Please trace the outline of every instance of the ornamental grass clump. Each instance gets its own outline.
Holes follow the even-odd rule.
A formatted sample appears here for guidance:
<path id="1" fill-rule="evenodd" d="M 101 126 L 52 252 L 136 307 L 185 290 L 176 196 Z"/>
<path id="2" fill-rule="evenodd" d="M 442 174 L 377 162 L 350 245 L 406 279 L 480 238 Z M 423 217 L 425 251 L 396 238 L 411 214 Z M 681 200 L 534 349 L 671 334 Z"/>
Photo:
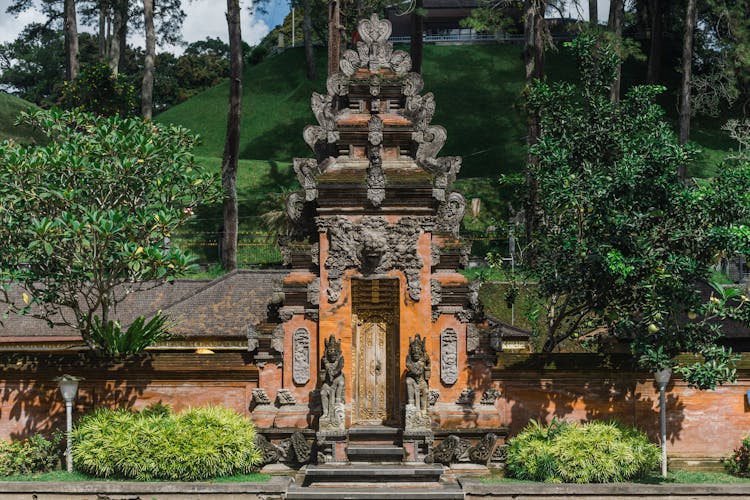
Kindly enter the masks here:
<path id="1" fill-rule="evenodd" d="M 534 420 L 509 443 L 506 470 L 510 476 L 520 479 L 550 482 L 581 483 L 602 483 L 626 481 L 641 477 L 656 467 L 659 462 L 659 448 L 650 442 L 645 434 L 636 429 L 613 422 L 591 422 L 584 424 L 567 423 L 555 420 L 547 427 Z"/>
<path id="2" fill-rule="evenodd" d="M 111 477 L 144 480 L 177 480 L 192 481 L 252 472 L 260 462 L 260 454 L 254 446 L 255 427 L 248 419 L 228 409 L 220 407 L 194 408 L 175 414 L 161 406 L 136 413 L 126 410 L 100 409 L 82 418 L 73 432 L 73 459 L 75 468 L 79 471 L 99 477 Z"/>

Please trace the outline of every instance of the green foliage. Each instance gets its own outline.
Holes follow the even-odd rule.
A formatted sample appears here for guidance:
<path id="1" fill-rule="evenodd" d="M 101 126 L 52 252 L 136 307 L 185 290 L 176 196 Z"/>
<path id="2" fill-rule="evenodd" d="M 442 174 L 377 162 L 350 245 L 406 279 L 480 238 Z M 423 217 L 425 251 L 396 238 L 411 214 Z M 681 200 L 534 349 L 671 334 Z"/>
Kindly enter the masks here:
<path id="1" fill-rule="evenodd" d="M 735 476 L 746 477 L 750 477 L 750 435 L 745 435 L 742 440 L 739 447 L 735 449 L 730 457 L 724 460 L 724 465 L 727 472 Z"/>
<path id="2" fill-rule="evenodd" d="M 128 81 L 125 75 L 121 74 L 114 76 L 108 64 L 101 62 L 82 66 L 78 77 L 73 82 L 64 82 L 59 103 L 64 109 L 77 109 L 105 116 L 117 115 L 121 117 L 131 116 L 135 114 L 136 102 L 135 89 Z"/>
<path id="3" fill-rule="evenodd" d="M 169 338 L 168 329 L 168 317 L 159 310 L 147 323 L 144 316 L 140 316 L 123 331 L 120 321 L 112 320 L 103 323 L 99 317 L 95 315 L 91 330 L 91 342 L 100 347 L 103 352 L 113 358 L 118 358 L 143 352 L 147 347 L 157 342 Z"/>
<path id="4" fill-rule="evenodd" d="M 37 108 L 33 104 L 24 100 L 6 93 L 0 91 L 0 141 L 10 139 L 22 143 L 37 143 L 44 142 L 45 138 L 40 134 L 36 133 L 30 128 L 16 124 L 17 118 L 22 111 L 29 111 Z"/>
<path id="5" fill-rule="evenodd" d="M 59 463 L 62 450 L 61 445 L 64 436 L 62 432 L 55 432 L 50 438 L 46 438 L 40 434 L 34 434 L 30 438 L 20 441 L 0 441 L 0 476 L 23 475 L 53 470 Z"/>
<path id="6" fill-rule="evenodd" d="M 72 434 L 74 465 L 78 471 L 100 477 L 130 478 L 140 480 L 176 480 L 195 481 L 230 475 L 251 473 L 260 461 L 260 454 L 254 445 L 255 427 L 248 419 L 228 409 L 219 407 L 194 408 L 173 415 L 162 407 L 137 413 L 126 410 L 99 409 L 81 419 Z"/>
<path id="7" fill-rule="evenodd" d="M 520 479 L 550 482 L 583 483 L 602 483 L 626 481 L 641 477 L 657 466 L 659 462 L 659 450 L 657 446 L 649 442 L 647 436 L 636 429 L 609 422 L 591 422 L 584 424 L 571 424 L 553 419 L 549 426 L 545 426 L 534 420 L 520 433 L 510 441 L 506 469 L 511 476 Z"/>
<path id="8" fill-rule="evenodd" d="M 10 142 L 0 143 L 0 236 L 4 250 L 0 255 L 0 282 L 16 284 L 26 290 L 20 298 L 7 288 L 0 289 L 0 300 L 8 304 L 11 311 L 31 314 L 52 321 L 61 321 L 78 330 L 93 349 L 104 349 L 91 338 L 96 316 L 105 327 L 115 316 L 116 305 L 144 282 L 156 283 L 173 278 L 191 268 L 191 257 L 168 243 L 172 233 L 187 222 L 198 204 L 217 200 L 220 192 L 216 177 L 197 168 L 191 151 L 196 139 L 186 129 L 115 117 L 98 117 L 77 111 L 62 112 L 54 110 L 23 114 L 21 121 L 40 130 L 52 140 L 44 146 L 25 146 Z M 133 350 L 120 345 L 112 348 L 119 352 Z M 131 338 L 138 343 L 144 339 Z"/>
<path id="9" fill-rule="evenodd" d="M 577 55 L 582 76 L 581 85 L 536 83 L 527 94 L 527 106 L 540 117 L 541 137 L 530 150 L 537 160 L 527 167 L 538 184 L 539 217 L 532 244 L 540 295 L 545 301 L 547 337 L 544 347 L 548 352 L 566 340 L 603 331 L 632 341 L 633 352 L 649 365 L 658 353 L 658 365 L 682 352 L 697 354 L 698 363 L 675 368 L 690 384 L 704 389 L 734 378 L 731 352 L 716 345 L 721 335 L 720 319 L 740 315 L 730 297 L 704 301 L 697 284 L 706 280 L 717 255 L 744 251 L 750 240 L 742 223 L 750 214 L 750 163 L 742 159 L 725 163 L 714 181 L 692 185 L 679 182 L 678 168 L 692 160 L 695 151 L 679 144 L 655 98 L 664 88 L 653 86 L 634 86 L 618 104 L 609 100 L 609 84 L 613 81 L 618 57 L 606 40 L 588 32 L 567 45 Z"/>

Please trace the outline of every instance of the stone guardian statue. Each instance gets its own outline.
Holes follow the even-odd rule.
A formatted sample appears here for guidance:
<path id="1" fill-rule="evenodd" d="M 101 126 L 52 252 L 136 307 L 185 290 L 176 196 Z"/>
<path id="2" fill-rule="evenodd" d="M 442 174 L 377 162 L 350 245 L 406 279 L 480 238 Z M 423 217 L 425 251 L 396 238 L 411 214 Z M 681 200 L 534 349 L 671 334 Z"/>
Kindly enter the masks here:
<path id="1" fill-rule="evenodd" d="M 321 365 L 321 379 L 323 383 L 320 391 L 322 406 L 322 414 L 320 418 L 320 430 L 336 430 L 344 428 L 344 414 L 345 404 L 344 399 L 345 379 L 342 373 L 344 362 L 340 341 L 336 339 L 333 334 L 325 342 L 325 348 Z"/>
<path id="2" fill-rule="evenodd" d="M 429 408 L 429 388 L 428 383 L 431 373 L 431 363 L 425 347 L 426 339 L 417 334 L 414 338 L 410 338 L 409 351 L 406 358 L 406 365 L 407 369 L 406 376 L 407 399 L 406 412 L 406 429 L 430 429 Z"/>

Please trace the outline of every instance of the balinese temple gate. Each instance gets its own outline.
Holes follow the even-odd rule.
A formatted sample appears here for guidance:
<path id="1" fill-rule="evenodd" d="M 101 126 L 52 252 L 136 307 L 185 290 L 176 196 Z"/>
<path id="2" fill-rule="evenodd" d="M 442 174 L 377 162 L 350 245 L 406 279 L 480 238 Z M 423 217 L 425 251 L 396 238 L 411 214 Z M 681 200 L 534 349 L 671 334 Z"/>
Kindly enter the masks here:
<path id="1" fill-rule="evenodd" d="M 344 462 L 363 457 L 421 462 L 469 460 L 485 464 L 501 458 L 503 430 L 495 403 L 500 393 L 491 387 L 491 369 L 502 338 L 497 324 L 483 316 L 477 287 L 456 271 L 467 263 L 468 250 L 457 234 L 466 204 L 463 195 L 449 190 L 461 166 L 461 157 L 437 155 L 447 139 L 445 128 L 431 123 L 436 104 L 432 93 L 423 93 L 423 77 L 411 71 L 410 55 L 392 49 L 390 22 L 373 16 L 360 22 L 357 49 L 344 52 L 339 71 L 327 79 L 327 94 L 312 94 L 311 107 L 318 124 L 305 127 L 302 135 L 315 157 L 294 159 L 294 170 L 303 189 L 288 196 L 286 209 L 292 230 L 283 245 L 286 263 L 292 268 L 269 308 L 268 320 L 249 329 L 249 348 L 259 369 L 259 389 L 253 390 L 253 417 L 259 427 L 266 460 Z"/>

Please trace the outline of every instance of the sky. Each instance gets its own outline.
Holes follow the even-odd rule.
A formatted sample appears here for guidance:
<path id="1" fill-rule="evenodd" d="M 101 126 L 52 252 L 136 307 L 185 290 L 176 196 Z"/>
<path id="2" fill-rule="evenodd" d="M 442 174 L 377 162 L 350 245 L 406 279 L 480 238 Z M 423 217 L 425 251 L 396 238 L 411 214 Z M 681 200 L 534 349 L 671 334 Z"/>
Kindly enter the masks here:
<path id="1" fill-rule="evenodd" d="M 187 14 L 183 26 L 183 38 L 188 43 L 204 39 L 208 37 L 218 37 L 228 42 L 227 25 L 225 15 L 227 3 L 222 0 L 183 0 L 183 9 Z M 242 7 L 242 34 L 243 40 L 252 46 L 257 44 L 272 28 L 281 23 L 290 9 L 288 0 L 270 0 L 267 9 L 267 13 L 257 13 L 251 16 L 248 8 L 249 0 L 241 0 Z M 0 0 L 0 43 L 14 40 L 26 24 L 47 20 L 38 10 L 29 10 L 16 17 L 5 12 L 12 0 Z M 145 44 L 143 33 L 129 33 L 128 42 L 141 47 Z M 168 51 L 178 54 L 184 49 L 180 47 L 158 46 L 157 51 Z M 79 26 L 80 31 L 95 32 L 93 27 Z"/>
<path id="2" fill-rule="evenodd" d="M 183 26 L 183 38 L 188 43 L 211 37 L 218 37 L 228 42 L 227 26 L 225 17 L 226 5 L 223 0 L 183 0 L 183 9 L 187 14 Z M 242 8 L 242 39 L 252 46 L 257 44 L 272 28 L 281 23 L 290 9 L 288 0 L 269 0 L 265 13 L 255 13 L 252 17 L 248 9 L 249 0 L 241 0 Z M 26 24 L 33 22 L 45 21 L 45 17 L 39 11 L 29 10 L 16 17 L 5 12 L 12 0 L 0 0 L 0 43 L 14 40 Z M 567 10 L 571 17 L 579 17 L 588 20 L 588 0 L 580 0 L 578 6 L 569 6 Z M 598 10 L 600 21 L 606 21 L 610 0 L 598 0 Z M 143 47 L 145 38 L 142 33 L 129 33 L 128 43 Z M 178 54 L 182 52 L 183 47 L 158 46 L 157 51 L 168 51 Z M 80 26 L 79 30 L 93 32 L 95 28 Z"/>

